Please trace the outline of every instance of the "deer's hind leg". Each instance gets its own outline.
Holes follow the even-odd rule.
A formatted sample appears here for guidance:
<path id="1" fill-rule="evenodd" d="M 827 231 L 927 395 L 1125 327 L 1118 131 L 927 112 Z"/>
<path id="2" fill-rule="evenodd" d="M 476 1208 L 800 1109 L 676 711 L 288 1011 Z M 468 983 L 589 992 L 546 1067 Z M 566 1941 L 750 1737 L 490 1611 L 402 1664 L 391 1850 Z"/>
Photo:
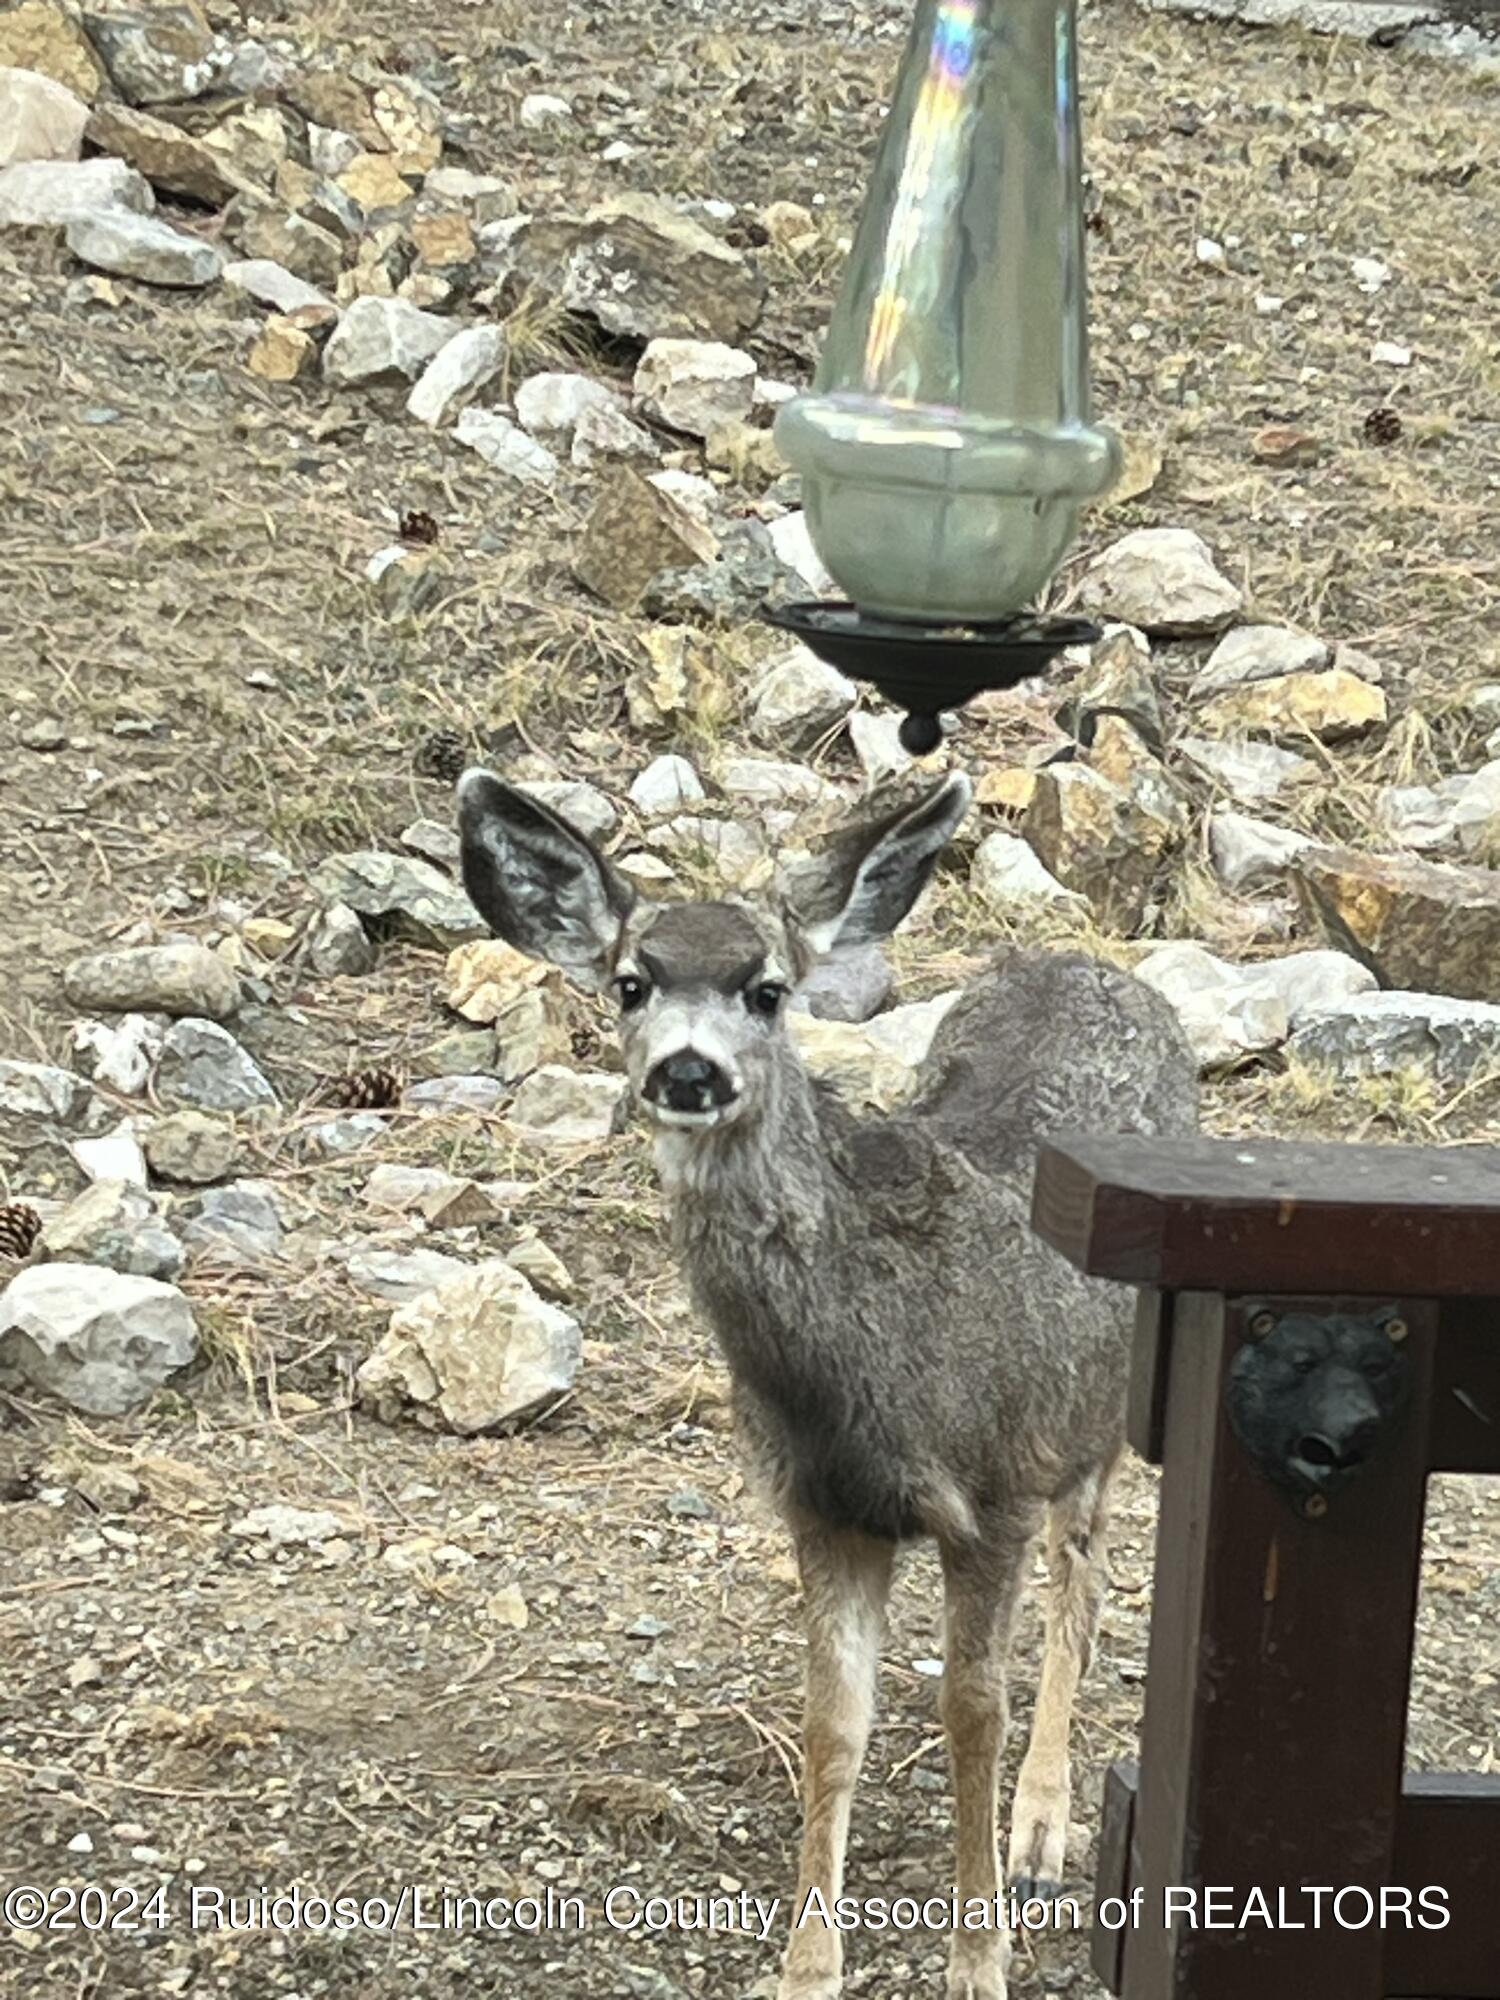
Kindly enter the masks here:
<path id="1" fill-rule="evenodd" d="M 1061 1885 L 1071 1807 L 1070 1726 L 1078 1684 L 1089 1667 L 1107 1579 L 1107 1533 L 1112 1483 L 1119 1459 L 1098 1468 L 1050 1504 L 1048 1523 L 1045 1647 L 1030 1738 L 1018 1780 L 1012 1816 L 1007 1872 L 1012 1890 L 1019 1897 L 1055 1898 Z"/>
<path id="2" fill-rule="evenodd" d="M 979 1540 L 942 1546 L 945 1593 L 945 1652 L 941 1705 L 953 1772 L 956 1833 L 956 1890 L 962 1910 L 977 1899 L 990 1909 L 989 1928 L 955 1929 L 950 1946 L 948 2000 L 1005 2000 L 1009 1940 L 999 1920 L 997 1819 L 999 1767 L 1008 1722 L 1007 1663 L 1016 1608 L 1040 1511 L 1039 1504 L 989 1526 Z"/>
<path id="3" fill-rule="evenodd" d="M 811 1891 L 818 1890 L 830 1911 L 841 1890 L 852 1796 L 865 1751 L 874 1708 L 879 1652 L 895 1551 L 893 1543 L 801 1521 L 793 1526 L 803 1590 L 807 1651 L 804 1733 L 803 1838 L 792 1934 L 783 1965 L 777 2000 L 834 2000 L 842 1978 L 842 1934 L 806 1908 Z"/>

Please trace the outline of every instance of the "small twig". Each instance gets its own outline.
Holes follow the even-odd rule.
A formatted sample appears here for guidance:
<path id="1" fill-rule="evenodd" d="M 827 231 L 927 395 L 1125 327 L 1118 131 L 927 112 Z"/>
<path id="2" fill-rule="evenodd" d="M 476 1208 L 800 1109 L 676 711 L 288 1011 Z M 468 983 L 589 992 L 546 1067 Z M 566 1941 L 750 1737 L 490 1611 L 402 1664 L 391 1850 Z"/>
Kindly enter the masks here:
<path id="1" fill-rule="evenodd" d="M 733 1704 L 732 1713 L 744 1722 L 761 1743 L 772 1750 L 781 1764 L 794 1797 L 800 1793 L 800 1784 L 787 1747 L 787 1739 L 779 1732 L 761 1722 L 743 1705 Z"/>
<path id="2" fill-rule="evenodd" d="M 257 1799 L 262 1796 L 258 1790 L 213 1790 L 190 1787 L 161 1787 L 98 1772 L 69 1773 L 79 1785 L 102 1783 L 148 1796 L 171 1799 L 180 1798 L 223 1800 L 240 1800 Z M 0 1763 L 0 1768 L 32 1777 L 40 1767 L 4 1758 Z"/>

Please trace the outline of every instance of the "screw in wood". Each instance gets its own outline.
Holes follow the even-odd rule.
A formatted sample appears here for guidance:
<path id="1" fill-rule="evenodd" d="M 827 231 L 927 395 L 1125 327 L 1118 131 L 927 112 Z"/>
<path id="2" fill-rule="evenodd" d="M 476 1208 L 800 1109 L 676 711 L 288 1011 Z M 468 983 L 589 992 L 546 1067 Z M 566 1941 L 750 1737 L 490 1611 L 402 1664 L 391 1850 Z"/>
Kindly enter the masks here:
<path id="1" fill-rule="evenodd" d="M 1407 1338 L 1409 1330 L 1407 1323 L 1403 1319 L 1396 1317 L 1384 1322 L 1384 1330 L 1388 1338 L 1395 1343 L 1399 1343 Z"/>
<path id="2" fill-rule="evenodd" d="M 1304 1501 L 1302 1510 L 1305 1517 L 1312 1519 L 1319 1519 L 1325 1516 L 1328 1510 L 1328 1502 L 1325 1496 L 1318 1494 L 1312 1494 Z"/>

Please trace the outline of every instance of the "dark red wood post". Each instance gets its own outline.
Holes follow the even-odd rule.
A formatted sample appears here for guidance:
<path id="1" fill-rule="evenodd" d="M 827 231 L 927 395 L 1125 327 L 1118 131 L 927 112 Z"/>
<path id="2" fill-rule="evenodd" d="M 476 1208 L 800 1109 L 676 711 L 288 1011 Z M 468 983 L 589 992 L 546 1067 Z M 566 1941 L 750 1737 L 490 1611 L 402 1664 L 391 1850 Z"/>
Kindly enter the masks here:
<path id="1" fill-rule="evenodd" d="M 1402 1773 L 1427 1474 L 1435 1470 L 1500 1473 L 1500 1149 L 1431 1149 L 1105 1138 L 1061 1141 L 1042 1151 L 1033 1212 L 1038 1232 L 1084 1270 L 1142 1287 L 1129 1418 L 1131 1442 L 1164 1470 L 1140 1767 L 1116 1765 L 1106 1787 L 1097 1897 L 1119 1925 L 1096 1920 L 1093 1967 L 1112 1993 L 1148 2000 L 1500 2000 L 1500 1780 Z M 1409 1393 L 1348 1485 L 1314 1496 L 1287 1490 L 1285 1466 L 1235 1433 L 1226 1390 L 1289 1315 L 1328 1332 L 1339 1314 L 1361 1319 L 1400 1345 Z"/>
<path id="2" fill-rule="evenodd" d="M 1434 1315 L 1430 1305 L 1400 1303 L 1417 1380 L 1413 1400 L 1381 1457 L 1312 1519 L 1258 1468 L 1228 1428 L 1223 1387 L 1250 1314 L 1294 1302 L 1231 1301 L 1200 1294 L 1177 1298 L 1166 1404 L 1161 1511 L 1138 1794 L 1130 1859 L 1131 1884 L 1145 1890 L 1141 1918 L 1124 1935 L 1124 2000 L 1265 2000 L 1274 1995 L 1383 2000 L 1382 1892 L 1392 1881 L 1426 1479 L 1423 1446 Z M 1369 1301 L 1297 1300 L 1302 1311 L 1358 1310 Z"/>

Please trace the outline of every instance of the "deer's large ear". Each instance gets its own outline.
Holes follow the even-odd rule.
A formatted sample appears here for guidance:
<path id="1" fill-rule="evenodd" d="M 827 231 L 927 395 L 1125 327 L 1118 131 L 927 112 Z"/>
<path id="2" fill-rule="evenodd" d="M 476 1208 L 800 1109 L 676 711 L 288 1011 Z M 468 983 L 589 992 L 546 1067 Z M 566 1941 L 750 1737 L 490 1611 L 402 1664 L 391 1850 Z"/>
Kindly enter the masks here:
<path id="1" fill-rule="evenodd" d="M 794 919 L 811 951 L 820 955 L 869 943 L 888 935 L 911 910 L 944 848 L 969 808 L 973 788 L 964 773 L 952 773 L 914 803 L 907 803 L 873 823 L 850 831 L 820 862 L 815 872 L 792 887 L 790 898 Z"/>
<path id="2" fill-rule="evenodd" d="M 480 768 L 464 773 L 457 790 L 463 882 L 472 903 L 498 935 L 521 951 L 557 965 L 578 983 L 596 989 L 604 984 L 622 924 L 634 902 L 634 891 L 579 832 L 534 799 Z"/>

